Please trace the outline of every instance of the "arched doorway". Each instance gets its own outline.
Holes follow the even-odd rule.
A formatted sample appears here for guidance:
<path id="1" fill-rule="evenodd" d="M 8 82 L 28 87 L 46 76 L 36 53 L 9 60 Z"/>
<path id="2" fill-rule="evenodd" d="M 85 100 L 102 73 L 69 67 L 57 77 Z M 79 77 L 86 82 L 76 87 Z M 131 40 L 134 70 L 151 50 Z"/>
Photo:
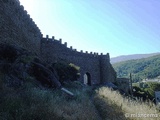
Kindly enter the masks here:
<path id="1" fill-rule="evenodd" d="M 84 74 L 84 84 L 87 85 L 91 86 L 91 77 L 90 72 L 89 74 L 88 72 Z"/>

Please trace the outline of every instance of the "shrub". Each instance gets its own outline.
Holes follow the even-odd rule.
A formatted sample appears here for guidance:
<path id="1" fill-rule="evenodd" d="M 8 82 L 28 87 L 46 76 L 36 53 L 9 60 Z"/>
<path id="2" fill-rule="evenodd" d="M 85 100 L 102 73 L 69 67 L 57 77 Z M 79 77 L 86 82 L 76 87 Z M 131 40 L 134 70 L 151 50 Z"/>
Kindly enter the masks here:
<path id="1" fill-rule="evenodd" d="M 59 77 L 61 83 L 62 83 L 67 80 L 75 81 L 76 80 L 80 77 L 80 73 L 79 72 L 80 68 L 77 66 L 71 63 L 63 62 L 57 62 L 59 63 L 55 63 L 51 66 L 56 70 Z"/>
<path id="2" fill-rule="evenodd" d="M 137 86 L 133 86 L 134 91 L 133 92 L 133 96 L 144 100 L 144 101 L 149 99 L 151 100 L 154 98 L 148 93 L 150 92 L 146 91 L 143 89 Z"/>
<path id="3" fill-rule="evenodd" d="M 145 83 L 141 83 L 139 87 L 138 86 L 134 86 L 133 89 L 135 89 L 135 92 L 133 93 L 135 97 L 143 97 L 144 100 L 147 99 L 148 96 L 148 99 L 153 100 L 154 98 L 154 91 L 160 91 L 160 84 L 156 82 L 147 82 Z"/>
<path id="4" fill-rule="evenodd" d="M 160 83 L 152 82 L 148 82 L 147 85 L 148 83 L 148 88 L 144 89 L 147 91 L 148 91 L 151 96 L 154 97 L 154 91 L 160 91 Z"/>

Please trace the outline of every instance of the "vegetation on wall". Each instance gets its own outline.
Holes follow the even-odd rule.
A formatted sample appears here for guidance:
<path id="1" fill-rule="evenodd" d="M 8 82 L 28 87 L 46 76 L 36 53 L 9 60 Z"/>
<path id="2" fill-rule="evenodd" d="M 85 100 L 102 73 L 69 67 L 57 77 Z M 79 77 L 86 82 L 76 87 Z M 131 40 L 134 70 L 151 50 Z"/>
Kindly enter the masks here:
<path id="1" fill-rule="evenodd" d="M 59 80 L 62 84 L 64 81 L 70 81 L 68 80 L 72 81 L 76 81 L 80 76 L 80 72 L 79 74 L 80 67 L 76 66 L 75 64 L 62 61 L 59 61 L 59 62 L 52 64 L 52 67 L 56 70 L 58 77 L 59 75 Z"/>
<path id="2" fill-rule="evenodd" d="M 150 79 L 155 78 L 159 76 L 160 76 L 160 55 L 155 56 L 136 60 L 131 60 L 117 63 L 113 64 L 113 66 L 115 70 L 117 73 L 117 77 L 129 77 L 129 73 L 132 73 L 133 77 L 133 81 L 135 82 L 140 81 L 143 79 L 147 79 L 146 78 Z"/>

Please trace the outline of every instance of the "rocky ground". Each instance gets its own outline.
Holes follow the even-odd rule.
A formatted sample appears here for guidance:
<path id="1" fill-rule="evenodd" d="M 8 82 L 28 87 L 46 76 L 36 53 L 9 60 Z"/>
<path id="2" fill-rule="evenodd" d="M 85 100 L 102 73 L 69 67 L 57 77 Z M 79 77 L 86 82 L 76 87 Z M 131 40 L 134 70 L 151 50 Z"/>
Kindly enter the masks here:
<path id="1" fill-rule="evenodd" d="M 42 61 L 39 57 L 34 54 L 29 52 L 22 48 L 5 44 L 0 44 L 0 71 L 4 76 L 4 80 L 7 85 L 7 86 L 14 87 L 18 87 L 22 86 L 25 82 L 26 79 L 33 78 L 34 81 L 40 82 L 42 86 L 52 87 L 53 88 L 57 88 L 61 87 L 61 84 L 58 79 L 56 72 L 52 66 L 49 66 Z"/>

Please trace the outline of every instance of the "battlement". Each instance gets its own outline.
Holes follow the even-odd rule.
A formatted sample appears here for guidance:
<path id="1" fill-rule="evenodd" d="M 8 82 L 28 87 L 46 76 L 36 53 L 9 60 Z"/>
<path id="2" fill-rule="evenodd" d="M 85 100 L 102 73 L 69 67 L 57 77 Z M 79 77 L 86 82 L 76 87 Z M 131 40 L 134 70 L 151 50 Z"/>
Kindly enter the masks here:
<path id="1" fill-rule="evenodd" d="M 22 5 L 21 6 L 19 0 L 0 0 L 0 43 L 3 43 L 14 44 L 34 53 L 36 53 L 43 59 L 48 63 L 51 63 L 56 62 L 59 60 L 64 60 L 74 64 L 78 66 L 80 66 L 80 75 L 81 73 L 80 80 L 82 81 L 84 80 L 83 76 L 87 73 L 91 75 L 92 80 L 90 80 L 90 84 L 97 84 L 104 83 L 108 81 L 114 81 L 116 76 L 115 71 L 111 68 L 109 53 L 105 54 L 101 53 L 101 54 L 94 52 L 90 52 L 81 50 L 79 51 L 71 46 L 69 47 L 67 46 L 67 42 L 62 43 L 62 39 L 56 40 L 54 36 L 51 37 L 53 38 L 49 38 L 49 36 L 43 37 L 40 30 L 27 12 Z"/>
<path id="2" fill-rule="evenodd" d="M 56 44 L 56 43 L 60 45 L 61 45 L 61 46 L 66 48 L 66 53 L 68 49 L 70 52 L 75 52 L 80 55 L 85 55 L 94 57 L 107 56 L 110 54 L 108 52 L 105 56 L 103 53 L 98 54 L 100 53 L 92 52 L 85 51 L 85 53 L 83 50 L 77 51 L 77 49 L 74 49 L 73 46 L 67 47 L 67 42 L 64 42 L 64 44 L 62 43 L 62 39 L 56 40 L 54 36 L 51 37 L 53 38 L 49 38 L 49 35 L 46 35 L 46 37 L 42 39 L 42 42 L 47 42 L 51 44 Z"/>
<path id="3" fill-rule="evenodd" d="M 67 42 L 62 43 L 62 39 L 56 40 L 54 36 L 53 35 L 50 39 L 48 35 L 47 36 L 43 38 L 40 30 L 36 24 L 32 19 L 28 13 L 20 3 L 19 0 L 0 0 L 0 15 L 2 19 L 2 23 L 0 24 L 4 24 L 6 25 L 6 29 L 3 29 L 1 26 L 0 30 L 3 32 L 4 30 L 4 34 L 2 34 L 8 37 L 1 36 L 3 37 L 0 38 L 4 38 L 4 42 L 12 43 L 17 44 L 29 50 L 40 54 L 41 45 L 43 42 L 47 42 L 47 44 L 55 44 L 54 46 L 58 45 L 59 47 L 63 47 L 64 51 L 67 51 L 69 54 L 69 52 L 75 55 L 79 55 L 87 57 L 94 57 L 107 56 L 99 53 L 85 51 L 81 50 L 79 51 L 71 46 L 69 47 L 67 46 Z M 16 38 L 16 42 L 15 40 Z"/>
<path id="4" fill-rule="evenodd" d="M 22 23 L 18 22 L 19 21 L 21 21 L 25 22 L 26 25 L 25 26 L 34 30 L 34 31 L 39 33 L 40 34 L 41 34 L 40 30 L 33 20 L 27 12 L 27 11 L 23 9 L 25 8 L 21 5 L 20 4 L 19 0 L 10 0 L 4 1 L 6 0 L 1 0 L 1 1 L 4 6 L 3 8 L 4 8 L 6 13 L 11 13 L 9 14 L 15 15 L 15 12 L 17 17 L 18 15 L 18 20 L 17 22 L 17 19 L 13 19 L 15 18 L 13 17 L 10 18 L 14 21 L 16 21 L 14 22 L 18 24 L 17 25 Z"/>
<path id="5" fill-rule="evenodd" d="M 47 42 L 53 44 L 58 44 L 60 45 L 68 51 L 73 52 L 71 53 L 82 55 L 94 57 L 97 57 L 104 54 L 99 54 L 94 52 L 90 52 L 81 50 L 79 51 L 71 46 L 69 47 L 67 46 L 67 42 L 62 43 L 62 39 L 56 40 L 54 36 L 53 35 L 51 39 L 47 34 L 45 38 L 41 37 L 43 36 L 40 30 L 36 24 L 25 9 L 24 11 L 24 7 L 21 5 L 19 0 L 0 0 L 0 9 L 2 14 L 2 18 L 5 17 L 6 17 L 2 23 L 6 24 L 6 20 L 8 23 L 8 31 L 14 35 L 9 35 L 6 33 L 7 35 L 5 36 L 10 36 L 9 40 L 7 37 L 8 42 L 15 43 L 14 39 L 19 39 L 17 43 L 15 44 L 18 44 L 22 46 L 31 51 L 33 51 L 39 53 L 40 51 L 42 41 L 43 42 Z M 16 33 L 20 33 L 19 35 Z M 0 29 L 4 29 L 2 28 L 0 28 Z M 35 47 L 30 47 L 33 46 Z"/>
<path id="6" fill-rule="evenodd" d="M 41 31 L 40 30 L 27 12 L 22 5 L 21 6 L 19 0 L 0 0 L 0 15 L 1 19 L 0 23 L 5 25 L 5 29 L 2 27 L 0 27 L 1 33 L 3 33 L 3 36 L 1 36 L 0 37 L 3 38 L 4 41 L 0 41 L 3 42 L 9 43 L 13 44 L 16 44 L 25 48 L 38 54 L 40 54 L 40 41 L 42 37 Z M 2 37 L 5 36 L 8 36 L 6 37 Z"/>

